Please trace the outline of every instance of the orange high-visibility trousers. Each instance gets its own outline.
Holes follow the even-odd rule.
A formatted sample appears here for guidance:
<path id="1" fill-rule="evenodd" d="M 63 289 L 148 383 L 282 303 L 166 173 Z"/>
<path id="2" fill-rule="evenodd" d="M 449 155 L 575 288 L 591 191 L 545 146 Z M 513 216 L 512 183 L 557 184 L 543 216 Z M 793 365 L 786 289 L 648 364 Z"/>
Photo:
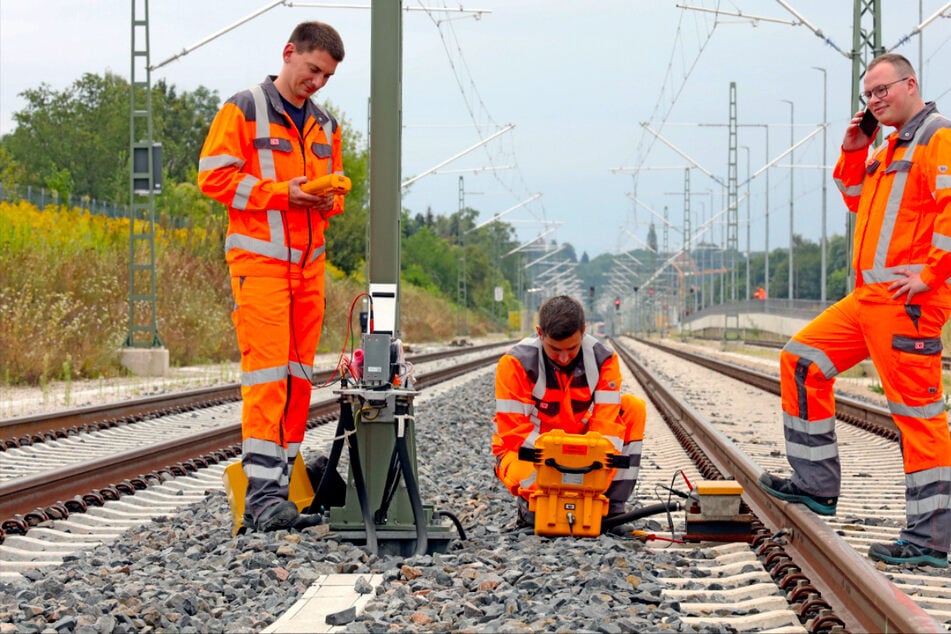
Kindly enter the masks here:
<path id="1" fill-rule="evenodd" d="M 926 547 L 947 551 L 951 540 L 951 435 L 944 403 L 941 361 L 941 330 L 949 315 L 949 307 L 925 303 L 916 305 L 862 301 L 860 288 L 822 313 L 787 342 L 780 357 L 784 429 L 788 461 L 794 470 L 793 481 L 806 491 L 823 496 L 838 496 L 840 489 L 840 466 L 835 430 L 833 382 L 838 374 L 870 356 L 879 375 L 892 417 L 901 432 L 900 444 L 905 471 L 907 527 L 902 531 L 902 538 Z"/>
<path id="2" fill-rule="evenodd" d="M 249 483 L 245 502 L 245 516 L 253 521 L 264 508 L 287 498 L 291 469 L 304 436 L 311 395 L 314 356 L 319 340 L 325 305 L 323 272 L 317 276 L 304 278 L 232 277 L 232 290 L 235 304 L 232 314 L 241 355 L 243 466 Z"/>

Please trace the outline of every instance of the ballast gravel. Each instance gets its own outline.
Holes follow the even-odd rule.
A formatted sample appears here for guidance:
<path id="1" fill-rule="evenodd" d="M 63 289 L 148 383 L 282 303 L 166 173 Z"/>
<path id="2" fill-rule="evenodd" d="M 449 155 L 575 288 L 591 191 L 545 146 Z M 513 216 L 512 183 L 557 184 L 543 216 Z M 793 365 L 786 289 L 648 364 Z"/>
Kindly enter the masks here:
<path id="1" fill-rule="evenodd" d="M 731 631 L 727 626 L 688 624 L 680 619 L 677 602 L 663 600 L 664 576 L 699 577 L 709 574 L 690 563 L 709 557 L 701 547 L 693 550 L 649 551 L 637 540 L 608 536 L 587 539 L 545 538 L 515 527 L 515 501 L 495 478 L 490 448 L 494 405 L 492 372 L 483 372 L 476 379 L 460 380 L 426 391 L 416 399 L 418 469 L 423 503 L 453 514 L 465 528 L 466 539 L 452 539 L 446 553 L 418 556 L 372 555 L 364 548 L 336 538 L 323 525 L 297 531 L 232 536 L 230 511 L 223 491 L 210 491 L 203 503 L 131 531 L 115 541 L 75 556 L 59 567 L 29 575 L 26 583 L 0 584 L 0 634 L 131 632 L 260 632 L 292 606 L 319 575 L 339 573 L 382 574 L 384 582 L 375 589 L 364 582 L 354 591 L 375 594 L 361 614 L 340 615 L 348 632 L 540 632 Z"/>

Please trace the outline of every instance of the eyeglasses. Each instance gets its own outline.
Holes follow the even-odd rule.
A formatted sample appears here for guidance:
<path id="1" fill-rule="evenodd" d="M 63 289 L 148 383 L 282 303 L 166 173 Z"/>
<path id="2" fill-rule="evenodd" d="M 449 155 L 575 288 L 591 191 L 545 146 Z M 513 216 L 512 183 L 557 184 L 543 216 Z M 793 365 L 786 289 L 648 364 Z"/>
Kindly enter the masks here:
<path id="1" fill-rule="evenodd" d="M 910 79 L 910 75 L 886 84 L 881 85 L 875 88 L 871 91 L 866 91 L 861 93 L 865 100 L 868 101 L 873 96 L 878 99 L 882 99 L 886 97 L 888 93 L 888 87 L 900 82 Z"/>

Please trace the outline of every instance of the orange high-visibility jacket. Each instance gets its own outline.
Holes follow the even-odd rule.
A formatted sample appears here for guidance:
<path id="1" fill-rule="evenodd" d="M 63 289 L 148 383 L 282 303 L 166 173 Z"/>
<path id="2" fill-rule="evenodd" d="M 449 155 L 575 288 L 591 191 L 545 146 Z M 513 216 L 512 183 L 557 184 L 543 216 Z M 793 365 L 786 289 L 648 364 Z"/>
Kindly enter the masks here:
<path id="1" fill-rule="evenodd" d="M 582 341 L 581 359 L 570 378 L 558 371 L 547 372 L 541 341 L 537 336 L 526 338 L 501 357 L 496 370 L 496 432 L 493 436 L 492 450 L 502 468 L 516 458 L 520 447 L 534 447 L 534 441 L 541 434 L 553 429 L 560 429 L 575 434 L 597 431 L 612 443 L 620 454 L 625 438 L 624 425 L 619 421 L 621 376 L 617 354 L 590 335 L 585 335 Z M 513 473 L 502 479 L 514 494 L 522 475 Z M 534 470 L 532 463 L 525 463 L 526 474 Z"/>
<path id="2" fill-rule="evenodd" d="M 900 277 L 894 272 L 903 267 L 917 272 L 932 291 L 914 297 L 917 304 L 927 300 L 951 304 L 951 288 L 947 283 L 951 275 L 951 122 L 937 112 L 934 103 L 930 103 L 899 131 L 893 132 L 866 161 L 867 151 L 842 152 L 834 171 L 834 178 L 850 211 L 856 213 L 853 265 L 856 271 L 856 288 L 861 298 L 876 301 L 893 301 L 887 285 Z"/>
<path id="3" fill-rule="evenodd" d="M 325 253 L 324 232 L 328 217 L 343 212 L 344 196 L 336 195 L 332 210 L 323 212 L 313 209 L 289 208 L 289 179 L 304 176 L 311 180 L 329 173 L 343 173 L 340 129 L 335 119 L 310 99 L 305 102 L 304 130 L 299 134 L 284 108 L 279 94 L 270 76 L 263 82 L 230 98 L 217 113 L 202 150 L 199 164 L 198 185 L 206 195 L 225 204 L 229 212 L 229 227 L 225 247 L 227 260 L 232 276 L 309 277 L 318 273 L 310 264 Z"/>

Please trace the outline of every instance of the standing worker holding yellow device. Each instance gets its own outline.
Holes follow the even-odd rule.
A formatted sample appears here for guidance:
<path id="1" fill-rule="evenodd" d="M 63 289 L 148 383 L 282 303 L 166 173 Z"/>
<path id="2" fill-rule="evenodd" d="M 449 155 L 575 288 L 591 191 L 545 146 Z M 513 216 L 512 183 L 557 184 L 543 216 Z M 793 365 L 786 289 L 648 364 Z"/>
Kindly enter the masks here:
<path id="1" fill-rule="evenodd" d="M 234 299 L 232 316 L 241 354 L 242 376 L 242 464 L 247 480 L 243 525 L 262 532 L 290 528 L 299 520 L 298 506 L 288 499 L 291 472 L 304 436 L 311 395 L 313 362 L 320 335 L 325 307 L 324 274 L 325 250 L 324 232 L 330 217 L 343 212 L 344 200 L 340 187 L 321 193 L 307 193 L 305 184 L 330 175 L 343 179 L 340 126 L 334 117 L 311 99 L 328 81 L 344 57 L 344 46 L 336 29 L 321 22 L 303 22 L 294 29 L 282 52 L 283 63 L 279 74 L 231 97 L 216 114 L 200 156 L 198 183 L 204 194 L 228 206 L 229 225 L 225 248 Z"/>

